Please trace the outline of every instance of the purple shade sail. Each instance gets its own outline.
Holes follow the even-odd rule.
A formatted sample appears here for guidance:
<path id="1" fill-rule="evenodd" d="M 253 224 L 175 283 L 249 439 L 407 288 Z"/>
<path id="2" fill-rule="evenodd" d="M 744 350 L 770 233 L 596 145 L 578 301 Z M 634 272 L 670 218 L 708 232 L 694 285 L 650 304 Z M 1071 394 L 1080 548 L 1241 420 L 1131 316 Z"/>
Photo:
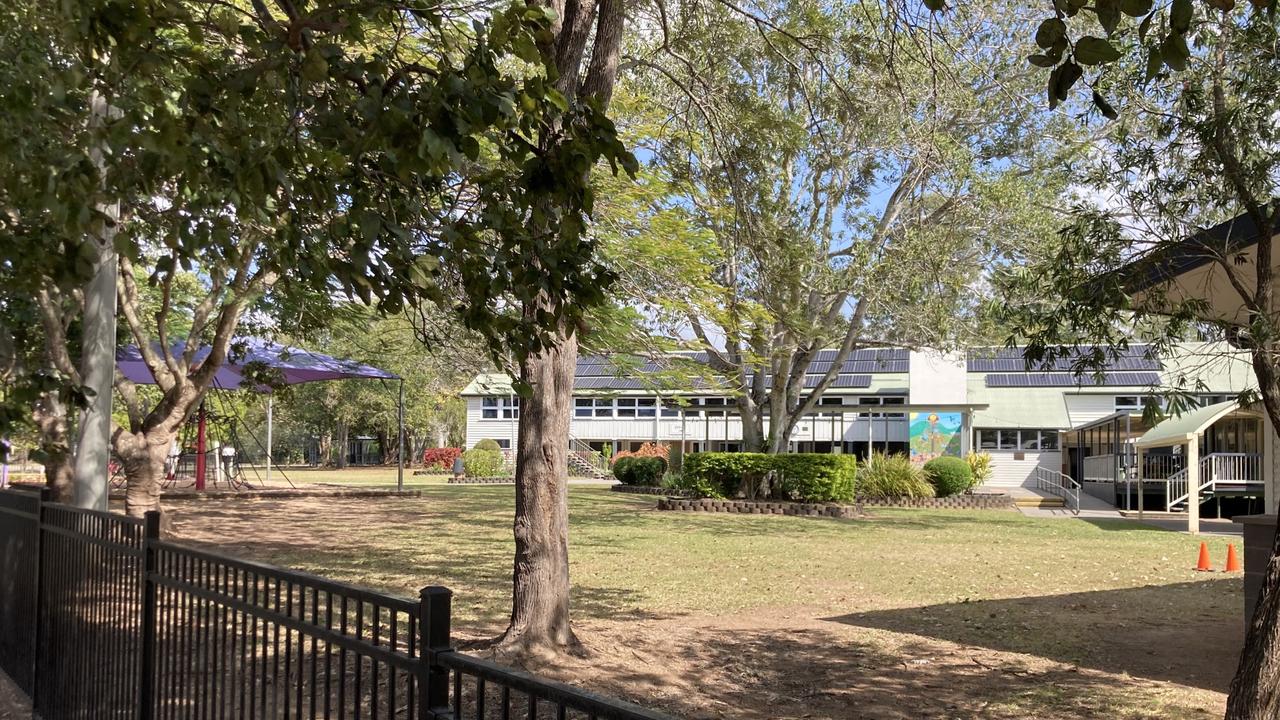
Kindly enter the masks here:
<path id="1" fill-rule="evenodd" d="M 279 372 L 284 384 L 290 385 L 311 382 L 350 379 L 401 379 L 397 375 L 371 366 L 318 353 L 290 347 L 261 338 L 248 337 L 232 339 L 225 362 L 215 375 L 211 387 L 221 389 L 251 389 L 261 392 L 270 392 L 271 387 L 261 386 L 243 388 L 245 367 L 252 365 L 261 365 Z M 156 384 L 137 346 L 128 346 L 117 351 L 117 367 L 126 378 L 138 384 Z M 192 371 L 196 369 L 212 349 L 204 345 L 195 353 Z M 174 356 L 182 354 L 185 343 L 178 343 L 173 346 Z"/>

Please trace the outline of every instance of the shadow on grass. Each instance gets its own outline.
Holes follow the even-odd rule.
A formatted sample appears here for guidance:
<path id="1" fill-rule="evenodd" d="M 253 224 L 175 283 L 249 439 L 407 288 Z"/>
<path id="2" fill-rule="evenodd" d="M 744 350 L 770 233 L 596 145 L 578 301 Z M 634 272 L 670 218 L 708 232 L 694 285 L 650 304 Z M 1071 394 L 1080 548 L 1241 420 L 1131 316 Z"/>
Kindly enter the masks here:
<path id="1" fill-rule="evenodd" d="M 923 607 L 848 614 L 824 619 L 853 626 L 891 630 L 993 649 L 1027 654 L 1104 671 L 1172 682 L 1225 693 L 1235 668 L 1243 640 L 1242 602 L 1239 577 L 1224 577 L 1206 581 L 1035 597 L 942 604 Z"/>

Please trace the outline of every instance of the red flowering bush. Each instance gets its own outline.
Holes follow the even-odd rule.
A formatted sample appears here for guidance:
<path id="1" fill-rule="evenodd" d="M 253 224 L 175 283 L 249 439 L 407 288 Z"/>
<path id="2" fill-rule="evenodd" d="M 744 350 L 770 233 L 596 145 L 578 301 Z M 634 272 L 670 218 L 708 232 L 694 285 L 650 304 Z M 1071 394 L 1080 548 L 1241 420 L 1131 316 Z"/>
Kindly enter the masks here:
<path id="1" fill-rule="evenodd" d="M 656 444 L 652 442 L 646 442 L 637 449 L 633 451 L 621 451 L 613 455 L 610 460 L 611 464 L 616 462 L 620 459 L 627 457 L 655 457 L 667 461 L 669 452 L 669 446 L 664 444 Z"/>
<path id="2" fill-rule="evenodd" d="M 462 455 L 462 448 L 454 447 L 445 447 L 441 448 L 429 448 L 424 451 L 422 461 L 424 468 L 434 468 L 446 470 L 451 470 L 455 460 Z"/>

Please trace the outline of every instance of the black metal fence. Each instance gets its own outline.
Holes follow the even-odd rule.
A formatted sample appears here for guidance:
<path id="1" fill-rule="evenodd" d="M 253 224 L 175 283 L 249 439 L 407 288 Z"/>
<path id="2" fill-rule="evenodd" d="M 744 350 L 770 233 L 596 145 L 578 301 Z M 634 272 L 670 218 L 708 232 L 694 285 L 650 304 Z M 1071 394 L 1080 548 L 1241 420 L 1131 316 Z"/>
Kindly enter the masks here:
<path id="1" fill-rule="evenodd" d="M 453 651 L 450 645 L 451 591 L 442 587 L 425 587 L 415 602 L 303 573 L 236 559 L 162 540 L 156 513 L 143 520 L 49 503 L 33 490 L 0 490 L 0 666 L 33 700 L 34 709 L 46 720 L 260 718 L 323 718 L 383 720 L 547 719 L 658 720 L 667 716 Z"/>

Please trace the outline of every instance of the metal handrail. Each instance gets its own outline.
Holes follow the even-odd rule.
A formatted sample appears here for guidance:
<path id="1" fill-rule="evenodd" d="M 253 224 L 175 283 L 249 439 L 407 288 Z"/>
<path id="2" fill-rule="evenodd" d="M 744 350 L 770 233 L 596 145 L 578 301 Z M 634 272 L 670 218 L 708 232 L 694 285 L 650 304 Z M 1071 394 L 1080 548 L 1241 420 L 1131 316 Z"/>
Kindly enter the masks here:
<path id="1" fill-rule="evenodd" d="M 1037 489 L 1045 490 L 1063 498 L 1069 508 L 1075 515 L 1079 515 L 1081 485 L 1069 476 L 1063 473 L 1044 467 L 1037 466 L 1033 472 L 1036 480 Z"/>
<path id="2" fill-rule="evenodd" d="M 573 436 L 570 436 L 570 453 L 590 464 L 594 468 L 606 474 L 610 472 L 609 462 L 601 452 L 591 448 L 589 444 Z"/>
<path id="3" fill-rule="evenodd" d="M 1196 492 L 1197 497 L 1205 490 L 1216 491 L 1216 484 L 1220 482 L 1241 485 L 1262 484 L 1261 475 L 1261 455 L 1249 453 L 1212 453 L 1201 459 L 1199 466 L 1201 483 Z M 1187 469 L 1185 468 L 1166 479 L 1166 511 L 1172 511 L 1173 506 L 1182 502 L 1190 502 L 1190 491 L 1188 487 Z"/>

